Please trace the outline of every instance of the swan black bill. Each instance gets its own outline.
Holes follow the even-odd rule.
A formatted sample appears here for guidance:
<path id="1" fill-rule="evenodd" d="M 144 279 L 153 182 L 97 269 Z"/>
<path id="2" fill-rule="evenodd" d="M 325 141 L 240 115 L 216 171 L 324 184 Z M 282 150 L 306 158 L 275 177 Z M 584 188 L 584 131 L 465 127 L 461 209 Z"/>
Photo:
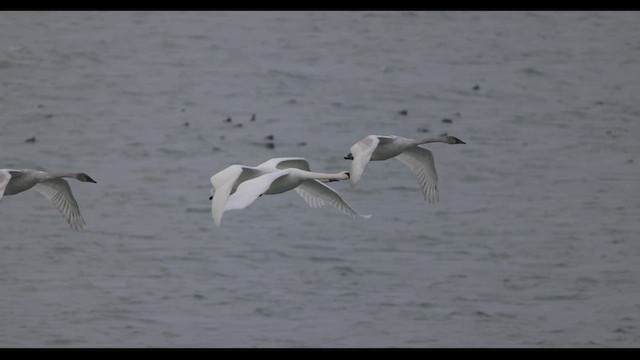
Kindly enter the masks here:
<path id="1" fill-rule="evenodd" d="M 352 154 L 350 152 L 348 155 L 343 158 L 347 160 L 352 160 L 354 159 Z"/>
<path id="2" fill-rule="evenodd" d="M 455 137 L 452 138 L 455 140 L 455 144 L 466 144 L 466 143 L 459 139 Z"/>
<path id="3" fill-rule="evenodd" d="M 212 200 L 213 199 L 213 195 L 212 194 L 209 198 L 209 200 Z"/>

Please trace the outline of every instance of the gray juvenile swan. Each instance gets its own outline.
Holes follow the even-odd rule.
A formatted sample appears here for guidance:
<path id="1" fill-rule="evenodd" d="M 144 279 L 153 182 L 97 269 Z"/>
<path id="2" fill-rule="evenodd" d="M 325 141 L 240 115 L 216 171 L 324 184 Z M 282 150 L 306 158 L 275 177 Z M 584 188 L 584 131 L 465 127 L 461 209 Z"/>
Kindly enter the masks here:
<path id="1" fill-rule="evenodd" d="M 77 203 L 71 191 L 69 184 L 64 178 L 73 178 L 83 182 L 88 182 L 97 183 L 91 177 L 84 173 L 51 173 L 30 169 L 23 169 L 19 170 L 9 169 L 0 169 L 0 201 L 4 195 L 14 195 L 32 188 L 42 194 L 54 204 L 58 209 L 72 228 L 77 229 L 81 229 L 85 223 L 82 217 Z"/>
<path id="2" fill-rule="evenodd" d="M 212 216 L 215 224 L 219 227 L 223 213 L 229 210 L 245 208 L 262 195 L 278 194 L 294 189 L 311 208 L 318 208 L 328 204 L 337 208 L 346 214 L 353 217 L 369 218 L 371 215 L 361 215 L 345 202 L 337 192 L 322 183 L 349 179 L 349 173 L 345 171 L 335 174 L 311 172 L 308 163 L 304 158 L 296 157 L 285 157 L 281 158 L 274 158 L 254 167 L 242 165 L 232 165 L 217 173 L 211 177 L 212 188 Z"/>
<path id="3" fill-rule="evenodd" d="M 458 138 L 451 136 L 429 137 L 416 140 L 394 135 L 385 136 L 377 135 L 369 135 L 356 143 L 350 148 L 351 152 L 343 158 L 352 160 L 350 177 L 349 181 L 352 186 L 356 185 L 369 162 L 386 160 L 394 157 L 406 165 L 417 178 L 426 202 L 433 203 L 438 202 L 437 175 L 432 152 L 417 145 L 438 142 L 449 144 L 466 144 Z"/>

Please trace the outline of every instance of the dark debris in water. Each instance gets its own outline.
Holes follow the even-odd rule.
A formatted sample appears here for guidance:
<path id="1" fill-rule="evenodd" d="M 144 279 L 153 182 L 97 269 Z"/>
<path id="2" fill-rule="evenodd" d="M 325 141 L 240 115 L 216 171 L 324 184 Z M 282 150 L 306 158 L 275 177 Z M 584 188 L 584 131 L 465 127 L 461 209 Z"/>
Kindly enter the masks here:
<path id="1" fill-rule="evenodd" d="M 34 136 L 31 137 L 24 140 L 26 141 L 23 142 L 28 143 L 35 143 L 36 141 L 36 137 Z"/>

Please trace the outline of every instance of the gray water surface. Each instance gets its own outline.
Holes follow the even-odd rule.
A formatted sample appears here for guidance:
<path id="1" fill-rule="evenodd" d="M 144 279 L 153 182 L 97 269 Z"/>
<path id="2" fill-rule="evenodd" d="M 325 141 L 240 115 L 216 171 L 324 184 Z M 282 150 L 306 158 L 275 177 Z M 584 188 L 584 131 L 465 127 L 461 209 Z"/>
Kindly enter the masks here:
<path id="1" fill-rule="evenodd" d="M 640 12 L 85 12 L 0 12 L 0 168 L 39 167 L 55 171 L 86 171 L 98 184 L 69 181 L 88 227 L 74 232 L 50 203 L 34 190 L 1 199 L 0 207 L 0 347 L 640 347 L 639 213 L 640 143 Z M 462 138 L 467 145 L 431 144 L 439 175 L 440 203 L 425 204 L 414 176 L 398 160 L 371 163 L 355 189 L 344 182 L 331 184 L 357 211 L 374 216 L 368 220 L 352 219 L 332 208 L 310 209 L 294 192 L 261 198 L 245 210 L 226 212 L 220 229 L 212 225 L 209 176 L 233 163 L 255 165 L 275 156 L 304 156 L 315 171 L 336 172 L 349 168 L 344 157 L 352 144 L 370 133 L 416 137 L 446 133 Z"/>

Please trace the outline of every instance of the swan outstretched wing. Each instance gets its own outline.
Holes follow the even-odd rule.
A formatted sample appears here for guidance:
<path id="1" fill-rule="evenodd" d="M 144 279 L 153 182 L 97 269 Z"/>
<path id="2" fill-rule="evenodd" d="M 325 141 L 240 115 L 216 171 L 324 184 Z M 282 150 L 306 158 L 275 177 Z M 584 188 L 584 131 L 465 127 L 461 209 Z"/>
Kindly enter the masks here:
<path id="1" fill-rule="evenodd" d="M 406 165 L 416 177 L 423 193 L 425 200 L 430 203 L 434 203 L 438 201 L 437 174 L 432 153 L 430 150 L 416 146 L 408 149 L 395 157 Z"/>
<path id="2" fill-rule="evenodd" d="M 213 187 L 216 191 L 221 187 L 226 184 L 231 183 L 237 186 L 237 184 L 243 181 L 259 176 L 262 172 L 256 168 L 242 165 L 231 165 L 215 174 L 209 179 Z"/>
<path id="3" fill-rule="evenodd" d="M 1 171 L 0 169 L 0 200 L 3 197 L 5 189 L 9 182 L 12 176 L 10 172 L 6 169 L 2 169 Z"/>
<path id="4" fill-rule="evenodd" d="M 299 157 L 283 157 L 277 158 L 270 159 L 261 164 L 255 167 L 260 168 L 274 168 L 279 169 L 292 168 L 296 168 L 307 171 L 310 171 L 310 167 L 308 163 L 305 158 Z"/>
<path id="5" fill-rule="evenodd" d="M 214 187 L 214 193 L 212 201 L 211 200 L 212 215 L 215 225 L 219 227 L 221 222 L 221 219 L 225 209 L 225 205 L 230 195 L 233 186 L 233 182 L 228 182 Z"/>
<path id="6" fill-rule="evenodd" d="M 350 149 L 353 158 L 351 166 L 350 177 L 349 181 L 352 187 L 356 185 L 370 160 L 371 156 L 380 142 L 379 136 L 374 135 L 369 135 L 364 138 L 353 145 Z"/>
<path id="7" fill-rule="evenodd" d="M 232 165 L 213 175 L 210 180 L 213 187 L 214 193 L 212 201 L 212 217 L 216 226 L 220 226 L 221 219 L 223 214 L 226 209 L 225 206 L 230 196 L 242 182 L 256 177 L 262 174 L 262 172 L 254 168 L 241 165 Z"/>
<path id="8" fill-rule="evenodd" d="M 319 208 L 329 204 L 340 210 L 344 213 L 353 217 L 368 218 L 372 215 L 362 215 L 355 210 L 345 201 L 342 198 L 336 191 L 319 181 L 314 179 L 310 179 L 305 181 L 300 185 L 294 189 L 305 201 L 311 208 Z"/>
<path id="9" fill-rule="evenodd" d="M 67 181 L 59 178 L 39 183 L 33 186 L 33 189 L 37 191 L 43 195 L 55 205 L 72 228 L 77 229 L 81 229 L 85 224 L 80 212 L 79 207 L 71 191 L 71 189 Z"/>

